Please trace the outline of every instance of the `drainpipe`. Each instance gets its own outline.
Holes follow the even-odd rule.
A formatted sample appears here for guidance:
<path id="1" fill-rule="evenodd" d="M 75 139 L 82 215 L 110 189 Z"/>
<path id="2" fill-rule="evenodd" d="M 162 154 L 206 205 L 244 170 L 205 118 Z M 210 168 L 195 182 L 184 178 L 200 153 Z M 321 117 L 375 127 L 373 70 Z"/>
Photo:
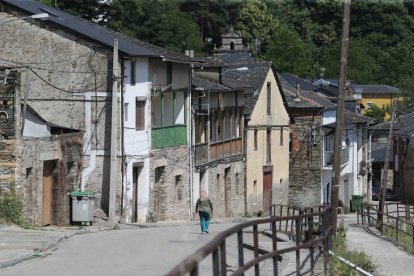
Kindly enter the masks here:
<path id="1" fill-rule="evenodd" d="M 189 182 L 190 204 L 189 209 L 190 215 L 189 213 L 190 220 L 193 220 L 193 205 L 192 207 L 193 201 L 193 183 L 192 152 L 192 110 L 191 106 L 192 102 L 192 78 L 193 64 L 190 65 L 188 76 L 189 78 L 189 86 L 188 90 L 189 94 L 188 99 L 188 132 L 189 164 Z"/>

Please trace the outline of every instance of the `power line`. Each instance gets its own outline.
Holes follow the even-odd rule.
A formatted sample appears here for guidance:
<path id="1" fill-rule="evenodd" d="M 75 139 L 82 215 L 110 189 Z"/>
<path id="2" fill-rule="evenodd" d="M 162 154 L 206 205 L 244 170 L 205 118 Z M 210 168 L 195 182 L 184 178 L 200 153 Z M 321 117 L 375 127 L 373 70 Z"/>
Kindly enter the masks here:
<path id="1" fill-rule="evenodd" d="M 46 80 L 37 73 L 32 68 L 28 67 L 29 70 L 41 80 L 48 85 L 58 90 L 69 93 L 86 93 L 88 92 L 95 91 L 99 88 L 104 86 L 108 84 L 108 82 L 106 81 L 89 89 L 86 89 L 82 91 L 73 91 L 61 88 L 53 84 Z"/>

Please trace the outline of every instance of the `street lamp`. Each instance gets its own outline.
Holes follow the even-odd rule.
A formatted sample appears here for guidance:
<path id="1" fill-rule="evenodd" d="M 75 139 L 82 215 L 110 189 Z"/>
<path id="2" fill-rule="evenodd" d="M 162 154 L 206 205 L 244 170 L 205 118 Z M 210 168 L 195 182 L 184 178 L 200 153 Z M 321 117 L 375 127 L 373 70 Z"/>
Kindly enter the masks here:
<path id="1" fill-rule="evenodd" d="M 30 16 L 14 18 L 12 19 L 6 20 L 2 22 L 0 22 L 0 25 L 2 25 L 9 22 L 18 20 L 27 19 L 37 19 L 46 20 L 49 16 L 49 14 L 47 13 L 42 13 L 38 14 L 35 14 Z"/>

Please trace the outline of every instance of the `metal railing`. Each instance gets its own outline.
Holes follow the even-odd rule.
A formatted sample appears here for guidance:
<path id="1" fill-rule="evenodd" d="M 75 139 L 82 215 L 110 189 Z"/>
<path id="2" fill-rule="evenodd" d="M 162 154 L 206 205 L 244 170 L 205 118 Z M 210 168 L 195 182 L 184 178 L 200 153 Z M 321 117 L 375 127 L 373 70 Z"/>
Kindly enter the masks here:
<path id="1" fill-rule="evenodd" d="M 211 269 L 213 276 L 227 275 L 228 263 L 227 265 L 228 251 L 232 251 L 229 246 L 232 237 L 237 239 L 236 253 L 232 252 L 231 257 L 237 256 L 237 264 L 233 267 L 231 275 L 242 275 L 250 269 L 254 269 L 254 275 L 260 275 L 260 269 L 259 264 L 267 260 L 272 260 L 273 271 L 273 275 L 278 275 L 278 260 L 281 255 L 291 252 L 295 252 L 296 260 L 296 275 L 301 275 L 301 249 L 309 249 L 311 264 L 311 270 L 313 271 L 315 265 L 313 255 L 315 246 L 323 248 L 324 264 L 324 270 L 327 271 L 329 258 L 329 254 L 332 244 L 331 207 L 321 207 L 304 209 L 291 207 L 283 207 L 275 205 L 271 207 L 271 217 L 257 220 L 248 221 L 232 227 L 220 233 L 212 240 L 189 256 L 170 271 L 167 275 L 171 276 L 182 275 L 188 275 L 194 276 L 199 275 L 199 270 L 201 262 L 203 262 L 203 271 Z M 278 249 L 278 232 L 282 232 L 284 228 L 295 240 L 294 246 Z M 260 243 L 259 237 L 268 243 L 270 237 L 272 249 L 269 251 L 264 250 L 259 247 Z M 269 235 L 259 235 L 259 226 L 264 227 L 270 226 Z M 253 246 L 244 242 L 250 234 L 252 234 Z M 246 248 L 253 251 L 251 258 L 247 260 Z M 211 262 L 207 262 L 207 267 L 205 261 L 209 255 L 211 258 Z M 284 213 L 285 209 L 288 215 L 279 216 L 276 214 Z M 319 226 L 315 231 L 314 226 L 316 222 Z"/>
<path id="2" fill-rule="evenodd" d="M 365 203 L 358 207 L 357 212 L 357 223 L 365 226 L 378 228 L 383 236 L 385 231 L 388 231 L 387 235 L 397 243 L 404 243 L 401 241 L 403 237 L 409 238 L 406 241 L 410 240 L 411 245 L 414 246 L 414 224 L 411 220 L 414 210 L 414 206 L 406 204 L 394 203 L 388 203 L 384 205 L 385 209 L 383 213 L 379 212 L 379 206 Z M 379 214 L 383 214 L 383 225 L 377 218 Z"/>

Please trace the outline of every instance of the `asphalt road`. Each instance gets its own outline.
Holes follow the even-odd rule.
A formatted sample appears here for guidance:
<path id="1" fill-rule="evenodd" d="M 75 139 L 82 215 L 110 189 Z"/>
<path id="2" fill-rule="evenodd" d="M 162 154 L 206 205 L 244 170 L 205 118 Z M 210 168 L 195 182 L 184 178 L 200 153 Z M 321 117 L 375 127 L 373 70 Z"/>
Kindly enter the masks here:
<path id="1" fill-rule="evenodd" d="M 39 258 L 33 259 L 1 270 L 0 275 L 5 276 L 9 275 L 17 276 L 60 275 L 58 276 L 75 275 L 98 275 L 102 276 L 109 275 L 142 275 L 146 276 L 157 275 L 164 275 L 179 262 L 211 239 L 219 232 L 233 225 L 224 223 L 210 225 L 210 234 L 200 234 L 199 225 L 150 228 L 139 228 L 100 232 L 75 236 L 61 243 L 52 251 Z"/>

